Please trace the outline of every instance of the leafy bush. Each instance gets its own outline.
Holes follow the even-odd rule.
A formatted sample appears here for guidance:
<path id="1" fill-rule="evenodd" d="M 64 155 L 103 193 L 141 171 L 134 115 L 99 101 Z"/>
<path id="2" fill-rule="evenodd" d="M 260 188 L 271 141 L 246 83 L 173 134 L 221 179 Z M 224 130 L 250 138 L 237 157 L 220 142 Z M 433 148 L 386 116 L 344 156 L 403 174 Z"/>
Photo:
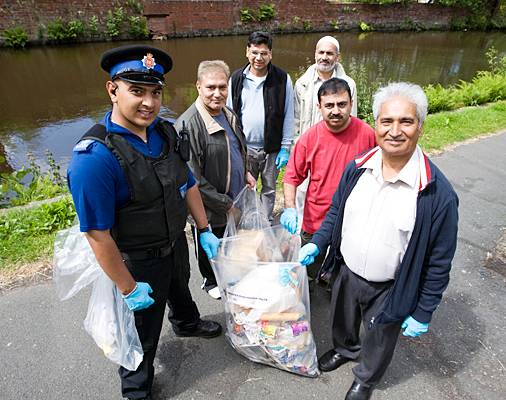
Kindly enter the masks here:
<path id="1" fill-rule="evenodd" d="M 93 15 L 89 20 L 87 26 L 87 32 L 88 36 L 93 37 L 98 36 L 99 32 L 99 20 L 97 16 Z"/>
<path id="2" fill-rule="evenodd" d="M 246 8 L 244 8 L 240 10 L 240 18 L 242 23 L 246 23 L 255 21 L 254 11 L 252 9 Z"/>
<path id="3" fill-rule="evenodd" d="M 66 27 L 64 22 L 61 18 L 57 18 L 57 19 L 47 24 L 47 35 L 48 39 L 55 41 L 62 41 L 66 39 L 67 38 Z"/>
<path id="4" fill-rule="evenodd" d="M 114 38 L 120 35 L 125 21 L 126 17 L 125 13 L 122 7 L 118 7 L 113 11 L 109 10 L 107 14 L 106 21 L 106 32 L 109 37 Z"/>
<path id="5" fill-rule="evenodd" d="M 67 193 L 66 183 L 60 173 L 60 168 L 56 163 L 51 153 L 47 152 L 47 157 L 50 169 L 46 172 L 42 172 L 40 168 L 34 161 L 33 156 L 29 155 L 30 163 L 30 167 L 26 168 L 24 167 L 19 170 L 9 173 L 4 173 L 0 174 L 0 206 L 17 206 L 27 204 L 33 201 L 42 200 L 52 198 L 62 194 Z"/>
<path id="6" fill-rule="evenodd" d="M 81 37 L 84 36 L 85 30 L 85 26 L 83 22 L 79 20 L 72 20 L 67 23 L 66 29 L 66 33 L 67 39 L 76 39 Z"/>
<path id="7" fill-rule="evenodd" d="M 28 40 L 28 35 L 23 27 L 15 27 L 4 30 L 3 34 L 4 38 L 5 45 L 8 47 L 17 48 L 24 48 Z"/>
<path id="8" fill-rule="evenodd" d="M 275 9 L 275 5 L 272 3 L 268 4 L 263 4 L 259 6 L 259 9 L 256 17 L 258 21 L 268 21 L 274 19 L 277 14 L 276 10 Z"/>
<path id="9" fill-rule="evenodd" d="M 362 21 L 362 22 L 359 23 L 359 29 L 363 32 L 368 32 L 373 30 L 372 26 L 371 26 L 366 23 Z"/>
<path id="10" fill-rule="evenodd" d="M 145 39 L 149 37 L 149 31 L 147 25 L 147 21 L 145 17 L 135 16 L 131 16 L 128 18 L 129 26 L 129 33 L 133 38 L 140 39 Z"/>
<path id="11" fill-rule="evenodd" d="M 0 215 L 0 241 L 11 239 L 19 239 L 28 236 L 37 236 L 42 234 L 54 232 L 58 230 L 64 229 L 72 224 L 76 215 L 72 200 L 69 195 L 57 201 L 43 204 L 38 207 L 31 209 L 12 210 L 4 214 Z"/>

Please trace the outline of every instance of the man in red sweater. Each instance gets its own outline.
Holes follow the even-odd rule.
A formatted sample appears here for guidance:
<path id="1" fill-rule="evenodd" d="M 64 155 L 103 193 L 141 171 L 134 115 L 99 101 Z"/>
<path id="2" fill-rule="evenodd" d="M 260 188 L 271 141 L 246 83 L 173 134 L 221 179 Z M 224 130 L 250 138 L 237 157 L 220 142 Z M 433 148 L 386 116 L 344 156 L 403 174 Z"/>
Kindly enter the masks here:
<path id="1" fill-rule="evenodd" d="M 310 180 L 305 201 L 301 233 L 301 241 L 303 245 L 309 242 L 314 234 L 319 228 L 330 206 L 332 198 L 339 184 L 343 172 L 346 166 L 356 155 L 376 146 L 374 131 L 369 125 L 361 120 L 350 115 L 352 108 L 351 90 L 345 79 L 333 78 L 322 84 L 318 92 L 318 107 L 322 115 L 323 120 L 310 128 L 301 136 L 295 145 L 287 165 L 284 177 L 284 195 L 285 209 L 280 220 L 281 224 L 291 233 L 296 233 L 298 224 L 297 211 L 295 207 L 296 188 L 310 175 Z M 318 257 L 308 270 L 309 278 L 315 278 L 319 268 L 324 260 L 325 254 Z"/>

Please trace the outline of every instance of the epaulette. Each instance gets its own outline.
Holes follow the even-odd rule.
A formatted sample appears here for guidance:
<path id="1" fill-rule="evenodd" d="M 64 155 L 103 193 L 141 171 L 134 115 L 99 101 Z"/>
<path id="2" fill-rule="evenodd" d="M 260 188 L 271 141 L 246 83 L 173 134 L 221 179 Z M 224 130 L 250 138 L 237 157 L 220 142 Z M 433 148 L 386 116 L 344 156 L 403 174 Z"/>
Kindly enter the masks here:
<path id="1" fill-rule="evenodd" d="M 80 141 L 74 146 L 73 151 L 76 152 L 86 152 L 90 150 L 91 149 L 91 145 L 96 141 L 92 139 L 85 139 Z"/>

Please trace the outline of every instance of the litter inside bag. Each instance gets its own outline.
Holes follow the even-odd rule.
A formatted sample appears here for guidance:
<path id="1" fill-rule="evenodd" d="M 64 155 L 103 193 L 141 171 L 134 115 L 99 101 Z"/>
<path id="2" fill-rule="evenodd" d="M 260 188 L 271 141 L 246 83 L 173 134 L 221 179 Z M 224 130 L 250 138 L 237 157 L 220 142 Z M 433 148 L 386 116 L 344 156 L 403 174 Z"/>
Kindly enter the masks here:
<path id="1" fill-rule="evenodd" d="M 94 284 L 88 305 L 88 312 L 84 322 L 85 328 L 102 350 L 107 358 L 129 370 L 136 370 L 143 358 L 143 351 L 135 325 L 134 313 L 127 307 L 115 285 L 102 270 L 84 234 L 79 231 L 79 226 L 75 225 L 70 228 L 59 232 L 56 237 L 54 249 L 54 262 L 53 275 L 59 300 L 69 299 L 86 286 Z"/>
<path id="2" fill-rule="evenodd" d="M 254 191 L 242 191 L 235 202 L 244 204 L 243 208 L 236 207 L 234 216 L 229 216 L 227 228 L 218 253 L 212 264 L 220 289 L 225 308 L 227 329 L 226 337 L 237 352 L 251 360 L 305 376 L 314 377 L 320 375 L 317 365 L 316 348 L 310 325 L 310 310 L 307 274 L 305 268 L 296 262 L 301 240 L 298 235 L 291 235 L 279 225 L 271 227 L 264 213 L 258 209 L 259 199 Z M 251 219 L 241 213 L 251 213 Z M 248 197 L 241 199 L 241 193 Z"/>
<path id="3" fill-rule="evenodd" d="M 136 329 L 134 316 L 132 311 L 130 311 L 114 283 L 110 280 L 106 274 L 102 272 L 94 284 L 91 296 L 89 302 L 87 315 L 84 321 L 84 327 L 107 358 L 129 370 L 136 370 L 143 358 L 143 352 Z"/>

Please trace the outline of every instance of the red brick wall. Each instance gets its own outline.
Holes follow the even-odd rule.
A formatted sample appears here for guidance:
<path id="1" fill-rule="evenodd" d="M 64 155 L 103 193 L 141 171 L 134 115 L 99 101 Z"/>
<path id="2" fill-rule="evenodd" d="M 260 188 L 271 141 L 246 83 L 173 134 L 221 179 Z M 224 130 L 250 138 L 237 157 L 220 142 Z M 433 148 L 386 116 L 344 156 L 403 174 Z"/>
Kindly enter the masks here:
<path id="1" fill-rule="evenodd" d="M 24 27 L 31 36 L 36 38 L 41 24 L 44 25 L 60 17 L 65 20 L 78 19 L 86 21 L 94 15 L 98 17 L 100 21 L 104 21 L 108 10 L 114 10 L 118 5 L 118 0 L 102 0 L 98 1 L 82 0 L 0 0 L 0 31 L 10 27 L 20 26 Z"/>
<path id="2" fill-rule="evenodd" d="M 417 24 L 431 29 L 446 29 L 450 27 L 452 17 L 465 15 L 464 11 L 432 5 L 420 4 L 382 6 L 361 4 L 339 4 L 325 0 L 268 0 L 216 1 L 194 0 L 184 1 L 180 0 L 168 1 L 157 0 L 153 1 L 145 0 L 144 14 L 148 17 L 150 30 L 158 34 L 174 36 L 199 35 L 210 33 L 220 34 L 247 32 L 263 27 L 278 30 L 295 31 L 312 30 L 332 30 L 337 23 L 338 29 L 355 29 L 362 20 L 376 29 L 405 29 Z M 242 23 L 240 19 L 240 10 L 244 8 L 258 10 L 259 6 L 268 3 L 274 4 L 277 14 L 274 20 L 262 23 Z"/>
<path id="3" fill-rule="evenodd" d="M 245 33 L 261 28 L 281 31 L 332 30 L 337 22 L 338 29 L 355 29 L 362 20 L 376 29 L 395 29 L 412 27 L 413 23 L 432 29 L 449 29 L 452 17 L 465 15 L 463 11 L 431 5 L 419 4 L 385 6 L 357 4 L 339 4 L 325 0 L 243 0 L 238 1 L 226 0 L 216 1 L 194 0 L 138 0 L 144 7 L 144 13 L 148 19 L 149 29 L 156 34 L 175 36 L 187 36 L 213 34 Z M 36 39 L 39 27 L 60 17 L 66 20 L 77 18 L 86 21 L 95 14 L 103 24 L 108 10 L 113 10 L 121 4 L 126 11 L 131 11 L 123 0 L 103 0 L 99 1 L 79 0 L 0 0 L 0 31 L 15 26 L 23 26 L 29 33 L 32 39 Z M 258 10 L 259 6 L 267 3 L 273 3 L 278 16 L 273 20 L 262 24 L 256 23 L 242 23 L 240 19 L 240 10 L 244 8 Z"/>

